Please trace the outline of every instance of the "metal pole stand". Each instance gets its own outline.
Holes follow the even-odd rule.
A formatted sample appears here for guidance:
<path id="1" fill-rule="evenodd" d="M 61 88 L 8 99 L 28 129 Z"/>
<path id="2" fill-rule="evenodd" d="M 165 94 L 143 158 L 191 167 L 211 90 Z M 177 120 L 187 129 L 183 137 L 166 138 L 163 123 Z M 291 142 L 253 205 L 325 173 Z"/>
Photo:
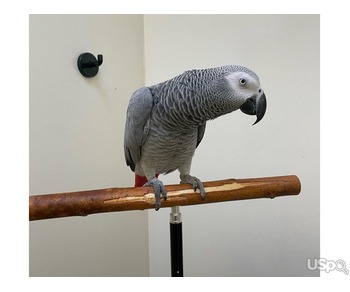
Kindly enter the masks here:
<path id="1" fill-rule="evenodd" d="M 170 220 L 170 237 L 171 259 L 171 277 L 183 277 L 183 263 L 182 228 L 182 220 L 180 211 L 179 206 L 171 207 Z"/>

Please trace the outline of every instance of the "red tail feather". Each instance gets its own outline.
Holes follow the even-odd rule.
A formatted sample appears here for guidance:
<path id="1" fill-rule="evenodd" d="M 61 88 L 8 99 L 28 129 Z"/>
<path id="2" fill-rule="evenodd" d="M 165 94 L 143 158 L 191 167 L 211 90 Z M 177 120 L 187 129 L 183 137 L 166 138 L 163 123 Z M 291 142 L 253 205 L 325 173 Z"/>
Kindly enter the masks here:
<path id="1" fill-rule="evenodd" d="M 141 187 L 146 183 L 148 182 L 147 178 L 143 176 L 135 175 L 135 187 Z M 160 174 L 156 174 L 157 179 L 159 175 Z"/>

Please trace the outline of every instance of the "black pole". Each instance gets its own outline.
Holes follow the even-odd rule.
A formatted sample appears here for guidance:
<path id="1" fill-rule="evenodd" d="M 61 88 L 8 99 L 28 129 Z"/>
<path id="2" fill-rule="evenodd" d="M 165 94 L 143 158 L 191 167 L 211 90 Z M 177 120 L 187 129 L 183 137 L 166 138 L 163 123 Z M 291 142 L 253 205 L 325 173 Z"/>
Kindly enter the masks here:
<path id="1" fill-rule="evenodd" d="M 171 208 L 170 219 L 170 237 L 171 259 L 171 277 L 183 277 L 183 260 L 182 237 L 182 220 L 180 211 L 178 206 L 176 206 Z"/>

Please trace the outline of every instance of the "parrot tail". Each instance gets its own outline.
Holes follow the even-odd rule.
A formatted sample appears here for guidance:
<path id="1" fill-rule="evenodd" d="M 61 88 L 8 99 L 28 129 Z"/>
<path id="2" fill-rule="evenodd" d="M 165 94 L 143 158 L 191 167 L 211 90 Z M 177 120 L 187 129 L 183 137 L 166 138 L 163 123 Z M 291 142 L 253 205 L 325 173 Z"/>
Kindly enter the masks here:
<path id="1" fill-rule="evenodd" d="M 148 182 L 147 178 L 143 176 L 135 175 L 135 185 L 133 186 L 137 187 L 141 187 Z M 158 178 L 159 174 L 156 174 L 156 178 Z"/>

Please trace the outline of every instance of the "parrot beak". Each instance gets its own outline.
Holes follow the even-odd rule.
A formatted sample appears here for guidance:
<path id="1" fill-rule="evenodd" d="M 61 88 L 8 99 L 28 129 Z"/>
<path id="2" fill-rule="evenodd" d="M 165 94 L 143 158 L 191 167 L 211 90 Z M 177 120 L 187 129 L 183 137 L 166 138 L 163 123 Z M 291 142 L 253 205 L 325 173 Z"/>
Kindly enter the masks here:
<path id="1" fill-rule="evenodd" d="M 245 103 L 240 107 L 240 110 L 244 113 L 250 115 L 256 115 L 257 119 L 253 125 L 257 124 L 264 116 L 265 112 L 266 112 L 267 104 L 266 98 L 264 93 L 258 97 L 254 96 L 252 97 L 247 99 Z"/>

